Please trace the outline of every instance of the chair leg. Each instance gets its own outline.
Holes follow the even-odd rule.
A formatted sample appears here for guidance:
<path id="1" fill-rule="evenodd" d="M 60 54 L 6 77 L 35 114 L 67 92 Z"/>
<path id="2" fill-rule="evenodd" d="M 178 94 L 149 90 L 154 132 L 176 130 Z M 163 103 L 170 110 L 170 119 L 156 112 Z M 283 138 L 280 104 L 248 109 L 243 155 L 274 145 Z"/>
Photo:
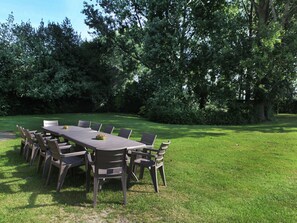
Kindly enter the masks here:
<path id="1" fill-rule="evenodd" d="M 127 189 L 127 181 L 126 183 L 127 178 L 126 174 L 122 174 L 121 183 L 122 181 L 122 187 L 124 199 L 124 205 L 126 205 L 127 201 L 126 193 Z"/>
<path id="2" fill-rule="evenodd" d="M 144 171 L 144 167 L 142 166 L 140 166 L 140 170 L 139 179 L 143 179 Z"/>
<path id="3" fill-rule="evenodd" d="M 159 170 L 163 183 L 164 186 L 167 186 L 165 174 L 164 165 L 162 165 L 159 169 Z"/>
<path id="4" fill-rule="evenodd" d="M 30 164 L 30 166 L 32 166 L 34 157 L 35 150 L 33 147 L 31 150 L 31 157 L 29 162 Z"/>
<path id="5" fill-rule="evenodd" d="M 86 191 L 89 192 L 90 190 L 90 176 L 91 168 L 88 163 L 87 161 L 86 163 Z"/>
<path id="6" fill-rule="evenodd" d="M 99 181 L 95 176 L 94 178 L 94 184 L 93 199 L 93 207 L 95 208 L 97 204 L 97 197 L 98 189 Z"/>
<path id="7" fill-rule="evenodd" d="M 43 155 L 42 157 L 41 155 L 41 153 L 39 156 L 37 168 L 37 172 L 39 172 L 43 161 L 44 159 Z"/>
<path id="8" fill-rule="evenodd" d="M 52 164 L 50 160 L 50 162 L 49 169 L 47 178 L 46 185 L 49 185 L 51 174 L 52 168 Z"/>
<path id="9" fill-rule="evenodd" d="M 132 172 L 132 168 L 131 165 L 128 169 L 128 173 L 126 185 L 128 188 L 130 183 Z"/>
<path id="10" fill-rule="evenodd" d="M 26 161 L 27 156 L 28 148 L 28 147 L 27 143 L 25 143 L 23 152 L 23 156 Z"/>
<path id="11" fill-rule="evenodd" d="M 30 160 L 30 155 L 31 157 L 32 150 L 28 144 L 26 154 L 26 158 L 25 158 L 28 163 Z"/>
<path id="12" fill-rule="evenodd" d="M 51 162 L 51 157 L 50 155 L 46 155 L 44 162 L 42 177 L 45 178 L 46 178 L 49 171 L 49 169 Z"/>
<path id="13" fill-rule="evenodd" d="M 155 191 L 156 192 L 158 193 L 159 192 L 158 187 L 157 172 L 157 170 L 155 166 L 154 166 L 150 168 L 150 172 L 154 187 Z"/>
<path id="14" fill-rule="evenodd" d="M 60 168 L 59 172 L 59 176 L 57 186 L 56 192 L 57 191 L 58 193 L 61 189 L 64 182 L 64 180 L 69 168 L 69 166 L 61 165 Z"/>
<path id="15" fill-rule="evenodd" d="M 38 152 L 38 148 L 34 146 L 33 146 L 31 154 L 30 163 L 31 167 L 33 165 L 33 161 L 34 162 Z"/>
<path id="16" fill-rule="evenodd" d="M 21 141 L 20 154 L 21 156 L 23 154 L 24 150 L 25 142 L 23 141 Z"/>

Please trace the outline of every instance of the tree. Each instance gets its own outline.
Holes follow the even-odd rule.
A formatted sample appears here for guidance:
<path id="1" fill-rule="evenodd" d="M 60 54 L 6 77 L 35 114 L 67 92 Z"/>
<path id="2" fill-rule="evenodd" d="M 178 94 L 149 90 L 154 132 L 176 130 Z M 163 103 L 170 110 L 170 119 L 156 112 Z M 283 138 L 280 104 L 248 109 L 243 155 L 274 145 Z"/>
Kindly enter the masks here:
<path id="1" fill-rule="evenodd" d="M 296 35 L 296 20 L 295 13 L 297 9 L 295 1 L 289 1 L 257 0 L 259 1 L 250 0 L 248 1 L 242 1 L 238 2 L 242 15 L 246 17 L 245 24 L 247 36 L 246 37 L 247 41 L 245 46 L 248 52 L 241 60 L 241 68 L 244 72 L 240 79 L 241 83 L 244 87 L 242 93 L 247 101 L 253 98 L 254 104 L 255 116 L 260 120 L 267 120 L 271 118 L 271 112 L 274 104 L 277 104 L 279 100 L 296 78 L 296 69 L 294 61 L 296 57 L 296 41 L 291 38 Z"/>
<path id="2" fill-rule="evenodd" d="M 129 69 L 129 59 L 122 63 L 120 58 L 113 56 L 116 52 L 108 42 L 101 38 L 97 38 L 91 41 L 82 41 L 80 37 L 73 28 L 69 19 L 66 18 L 62 23 L 49 22 L 46 26 L 42 20 L 40 26 L 36 28 L 32 27 L 30 22 L 23 22 L 15 25 L 12 14 L 6 23 L 1 23 L 0 30 L 0 63 L 1 69 L 0 74 L 2 99 L 0 100 L 1 114 L 27 113 L 42 112 L 60 112 L 91 111 L 109 108 L 112 100 L 124 83 L 127 76 L 125 71 Z"/>

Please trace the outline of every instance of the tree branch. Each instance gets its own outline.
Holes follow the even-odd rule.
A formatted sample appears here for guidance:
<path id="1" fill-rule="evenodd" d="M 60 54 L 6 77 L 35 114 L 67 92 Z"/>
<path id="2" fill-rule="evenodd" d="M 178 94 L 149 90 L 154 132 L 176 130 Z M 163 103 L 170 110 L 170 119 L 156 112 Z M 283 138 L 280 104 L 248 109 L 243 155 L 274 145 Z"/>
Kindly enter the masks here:
<path id="1" fill-rule="evenodd" d="M 270 0 L 270 6 L 271 8 L 274 21 L 277 21 L 277 17 L 275 9 L 273 0 Z"/>

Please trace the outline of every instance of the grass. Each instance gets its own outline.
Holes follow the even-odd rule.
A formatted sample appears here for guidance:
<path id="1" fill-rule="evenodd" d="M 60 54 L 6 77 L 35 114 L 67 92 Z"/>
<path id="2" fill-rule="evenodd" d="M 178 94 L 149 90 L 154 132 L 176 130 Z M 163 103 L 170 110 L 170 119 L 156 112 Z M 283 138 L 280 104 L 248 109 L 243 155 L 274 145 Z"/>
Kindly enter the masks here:
<path id="1" fill-rule="evenodd" d="M 55 189 L 57 174 L 49 187 L 45 187 L 41 174 L 36 172 L 36 164 L 30 168 L 19 155 L 19 139 L 0 142 L 0 222 L 39 222 L 43 221 L 58 222 L 190 222 L 297 222 L 297 119 L 297 115 L 279 115 L 276 121 L 259 125 L 231 126 L 174 125 L 153 123 L 135 116 L 115 114 L 56 114 L 56 115 L 0 117 L 0 131 L 15 131 L 15 123 L 30 129 L 39 129 L 43 119 L 58 119 L 61 124 L 76 124 L 79 119 L 97 121 L 104 123 L 114 124 L 117 128 L 124 127 L 133 129 L 132 138 L 139 139 L 142 132 L 146 131 L 158 134 L 157 145 L 169 138 L 172 142 L 165 158 L 166 171 L 168 187 L 160 186 L 160 194 L 155 194 L 148 172 L 145 172 L 144 180 L 139 183 L 134 183 L 128 192 L 128 206 L 121 206 L 122 197 L 121 188 L 119 181 L 112 181 L 103 185 L 103 191 L 98 194 L 98 206 L 93 210 L 92 205 L 92 192 L 86 194 L 84 173 L 83 168 L 73 176 L 67 176 L 61 192 L 56 194 Z"/>

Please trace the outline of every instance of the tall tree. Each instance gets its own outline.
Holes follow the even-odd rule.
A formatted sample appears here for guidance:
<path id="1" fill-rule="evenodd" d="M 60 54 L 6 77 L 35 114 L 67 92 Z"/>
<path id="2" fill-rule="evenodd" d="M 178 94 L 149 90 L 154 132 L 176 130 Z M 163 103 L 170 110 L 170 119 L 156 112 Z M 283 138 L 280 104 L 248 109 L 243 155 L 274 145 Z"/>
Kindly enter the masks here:
<path id="1" fill-rule="evenodd" d="M 255 112 L 256 117 L 260 120 L 266 120 L 271 118 L 271 113 L 273 105 L 277 102 L 291 85 L 296 78 L 296 67 L 294 61 L 296 57 L 296 40 L 291 39 L 296 33 L 296 15 L 297 5 L 295 1 L 258 0 L 259 1 L 251 0 L 245 1 L 241 0 L 238 5 L 246 18 L 245 25 L 247 32 L 247 44 L 243 47 L 246 47 L 248 53 L 241 59 L 241 65 L 245 75 L 240 75 L 244 85 L 243 91 L 246 100 L 253 99 Z"/>

